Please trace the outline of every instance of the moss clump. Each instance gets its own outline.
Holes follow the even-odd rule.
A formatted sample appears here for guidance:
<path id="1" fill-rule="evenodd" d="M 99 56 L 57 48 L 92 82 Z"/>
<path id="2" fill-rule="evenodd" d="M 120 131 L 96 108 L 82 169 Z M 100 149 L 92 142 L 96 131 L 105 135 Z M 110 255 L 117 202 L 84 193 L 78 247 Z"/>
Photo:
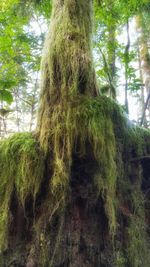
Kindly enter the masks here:
<path id="1" fill-rule="evenodd" d="M 147 224 L 145 216 L 145 197 L 142 191 L 142 182 L 144 179 L 144 175 L 142 163 L 146 155 L 149 155 L 150 143 L 150 134 L 149 130 L 145 130 L 139 127 L 127 123 L 125 131 L 122 131 L 123 137 L 119 138 L 116 135 L 119 149 L 119 158 L 117 166 L 118 172 L 117 186 L 118 202 L 119 208 L 118 213 L 119 215 L 117 219 L 119 223 L 124 236 L 124 241 L 123 239 L 121 243 L 119 239 L 120 246 L 116 246 L 117 253 L 116 254 L 116 260 L 115 262 L 116 266 L 124 266 L 128 265 L 132 267 L 139 267 L 141 266 L 148 267 L 150 262 L 149 253 L 150 251 Z"/>
<path id="2" fill-rule="evenodd" d="M 138 188 L 137 187 L 135 192 L 135 185 L 133 189 L 132 187 L 132 204 L 133 212 L 131 215 L 129 219 L 128 234 L 128 241 L 129 239 L 127 251 L 128 259 L 129 262 L 131 267 L 138 267 L 142 266 L 147 267 L 149 266 L 150 258 L 149 254 L 150 250 L 148 237 L 146 232 L 147 228 L 145 220 L 144 201 L 143 195 L 140 189 Z"/>
<path id="3" fill-rule="evenodd" d="M 54 195 L 56 202 L 56 195 L 58 200 L 62 199 L 66 201 L 65 197 L 69 190 L 69 186 L 73 156 L 74 151 L 82 158 L 89 153 L 87 150 L 88 143 L 89 144 L 93 158 L 97 165 L 97 169 L 93 174 L 93 183 L 97 191 L 97 196 L 101 195 L 105 204 L 105 209 L 109 222 L 109 226 L 111 234 L 114 234 L 116 229 L 116 217 L 115 213 L 116 205 L 116 181 L 117 177 L 116 168 L 116 146 L 114 130 L 114 121 L 116 118 L 116 114 L 122 118 L 122 113 L 116 104 L 105 97 L 89 98 L 85 96 L 75 98 L 66 104 L 65 107 L 61 104 L 55 105 L 55 108 L 50 111 L 51 116 L 45 120 L 42 136 L 40 136 L 41 146 L 48 154 L 51 147 L 51 153 L 52 157 L 51 162 L 51 167 L 53 171 L 52 177 L 50 181 L 50 188 Z"/>
<path id="4" fill-rule="evenodd" d="M 13 193 L 16 193 L 18 200 L 22 205 L 24 207 L 27 197 L 32 197 L 34 202 L 36 197 L 36 196 L 39 191 L 40 187 L 43 177 L 43 173 L 44 163 L 43 156 L 40 150 L 37 142 L 35 138 L 29 133 L 24 133 L 20 134 L 16 134 L 9 138 L 5 140 L 0 142 L 0 214 L 1 212 L 0 221 L 0 251 L 1 251 L 7 248 L 8 227 L 11 220 L 10 206 Z"/>
<path id="5" fill-rule="evenodd" d="M 122 252 L 121 253 L 119 249 L 115 254 L 114 257 L 115 255 L 115 266 L 118 267 L 122 267 L 126 266 L 127 260 L 128 259 L 125 259 L 124 255 Z"/>

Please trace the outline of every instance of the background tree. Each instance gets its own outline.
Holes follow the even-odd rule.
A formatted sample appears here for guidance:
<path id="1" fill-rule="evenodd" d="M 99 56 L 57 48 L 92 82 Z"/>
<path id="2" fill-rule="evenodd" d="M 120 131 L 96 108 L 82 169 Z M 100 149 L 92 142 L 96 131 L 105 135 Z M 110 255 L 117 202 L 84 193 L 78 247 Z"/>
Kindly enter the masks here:
<path id="1" fill-rule="evenodd" d="M 149 90 L 150 84 L 149 86 L 150 76 L 150 68 L 149 59 L 148 36 L 149 29 L 148 28 L 145 28 L 145 23 L 143 18 L 144 16 L 144 14 L 140 14 L 136 19 L 138 32 L 139 32 L 139 60 L 140 60 L 143 83 L 145 88 L 145 96 L 143 92 L 143 98 L 146 98 L 146 100 L 144 100 L 143 111 L 141 122 L 141 124 L 143 124 L 144 118 L 146 109 L 148 109 L 148 113 L 149 111 Z M 148 20 L 147 19 L 147 24 L 149 24 Z M 145 107 L 145 102 L 147 102 L 146 106 Z M 149 122 L 149 119 L 148 120 Z M 146 124 L 146 121 L 145 122 Z"/>

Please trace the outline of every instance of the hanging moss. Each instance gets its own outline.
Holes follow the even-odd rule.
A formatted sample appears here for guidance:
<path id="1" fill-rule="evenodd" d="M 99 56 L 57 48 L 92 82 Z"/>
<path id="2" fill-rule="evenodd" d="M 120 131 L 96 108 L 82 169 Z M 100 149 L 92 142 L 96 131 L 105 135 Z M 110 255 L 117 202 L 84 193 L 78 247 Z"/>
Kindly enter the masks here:
<path id="1" fill-rule="evenodd" d="M 65 205 L 66 196 L 69 191 L 69 186 L 71 167 L 73 159 L 73 153 L 75 150 L 75 144 L 78 143 L 79 150 L 78 153 L 81 157 L 87 153 L 86 143 L 90 143 L 91 151 L 98 166 L 97 172 L 93 174 L 93 183 L 97 189 L 97 196 L 102 195 L 105 203 L 105 208 L 109 221 L 110 232 L 114 234 L 116 226 L 115 213 L 116 200 L 115 196 L 116 174 L 116 148 L 113 121 L 115 114 L 115 110 L 119 120 L 119 113 L 114 103 L 105 98 L 90 98 L 98 95 L 98 91 L 93 64 L 91 44 L 92 22 L 92 1 L 76 0 L 64 1 L 58 0 L 53 2 L 53 8 L 50 27 L 43 52 L 41 94 L 37 130 L 41 146 L 47 154 L 51 153 L 51 164 L 52 176 L 50 180 L 50 191 L 52 192 L 55 204 L 57 206 L 57 200 L 61 201 L 62 206 Z"/>
<path id="2" fill-rule="evenodd" d="M 141 190 L 138 189 L 137 188 L 135 192 L 135 188 L 136 187 L 132 188 L 132 197 L 133 213 L 129 219 L 128 236 L 128 241 L 129 239 L 127 251 L 128 259 L 128 260 L 131 267 L 139 267 L 141 266 L 148 267 L 150 262 L 149 251 L 150 247 L 149 246 L 149 242 L 146 230 L 147 230 L 145 220 L 144 203 L 144 199 Z"/>
<path id="3" fill-rule="evenodd" d="M 141 211 L 134 215 L 129 206 L 129 211 L 132 215 L 132 219 L 128 218 L 129 223 L 128 234 L 128 245 L 131 244 L 126 253 L 125 249 L 116 251 L 115 236 L 118 230 L 118 217 L 117 217 L 119 202 L 118 189 L 126 201 L 130 201 L 135 204 L 135 209 L 139 209 L 138 204 L 133 199 L 132 191 L 137 193 L 138 189 L 133 188 L 132 181 L 131 165 L 133 158 L 141 157 L 148 153 L 150 137 L 149 131 L 142 131 L 142 129 L 131 124 L 124 115 L 123 112 L 117 104 L 105 97 L 90 98 L 85 96 L 75 98 L 64 105 L 60 104 L 56 105 L 54 109 L 51 109 L 49 120 L 45 121 L 45 126 L 41 140 L 41 146 L 45 153 L 49 153 L 50 146 L 52 158 L 51 165 L 53 172 L 50 182 L 50 188 L 55 199 L 54 202 L 59 210 L 62 206 L 67 204 L 70 188 L 71 167 L 74 159 L 73 157 L 75 150 L 79 158 L 83 158 L 89 151 L 87 148 L 89 143 L 90 147 L 90 153 L 94 156 L 94 161 L 97 162 L 97 168 L 93 175 L 93 185 L 96 187 L 97 197 L 101 196 L 104 202 L 105 211 L 109 224 L 109 232 L 114 242 L 114 254 L 116 267 L 123 266 L 132 259 L 130 250 L 134 249 L 134 254 L 138 253 L 138 247 L 135 246 L 132 230 L 138 228 L 139 232 L 142 226 L 141 253 L 144 251 L 146 256 L 148 252 L 145 229 L 146 225 L 144 215 L 144 203 L 140 208 Z M 140 184 L 142 179 L 140 173 L 136 175 L 137 183 Z M 135 227 L 137 218 L 144 224 Z M 139 196 L 139 201 L 142 201 L 142 192 Z M 138 267 L 138 265 L 133 265 L 133 267 Z M 57 206 L 58 201 L 61 204 Z M 120 184 L 119 190 L 118 183 Z"/>
<path id="4" fill-rule="evenodd" d="M 8 234 L 9 225 L 11 222 L 11 217 L 10 206 L 12 197 L 15 192 L 17 196 L 18 200 L 22 205 L 24 207 L 27 197 L 32 197 L 34 202 L 36 197 L 36 196 L 39 191 L 40 187 L 43 177 L 43 170 L 44 166 L 43 155 L 39 149 L 38 144 L 35 138 L 31 134 L 27 133 L 23 133 L 21 134 L 16 134 L 3 141 L 0 142 L 0 210 L 1 214 L 0 219 L 0 251 L 1 251 L 7 248 Z"/>
<path id="5" fill-rule="evenodd" d="M 49 159 L 49 186 L 46 197 L 41 205 L 42 211 L 34 228 L 39 239 L 39 244 L 41 259 L 41 266 L 46 266 L 49 258 L 48 242 L 53 243 L 50 235 L 50 240 L 47 239 L 47 224 L 50 227 L 52 220 L 61 215 L 64 219 L 65 209 L 69 202 L 71 169 L 75 152 L 81 160 L 90 152 L 97 167 L 93 171 L 93 189 L 97 195 L 97 199 L 102 196 L 105 212 L 109 225 L 109 233 L 114 242 L 114 253 L 116 267 L 124 267 L 127 262 L 133 267 L 139 267 L 141 263 L 139 250 L 145 254 L 145 259 L 148 252 L 146 233 L 146 225 L 144 215 L 144 205 L 143 198 L 140 187 L 141 179 L 140 173 L 135 174 L 138 186 L 135 189 L 132 181 L 133 177 L 132 162 L 136 158 L 141 157 L 149 152 L 149 132 L 142 131 L 141 128 L 135 127 L 129 124 L 120 108 L 112 101 L 105 97 L 90 98 L 85 96 L 80 96 L 71 100 L 63 107 L 61 103 L 51 109 L 51 115 L 45 123 L 45 131 L 40 141 L 41 150 L 44 150 L 44 157 Z M 24 206 L 25 201 L 30 194 L 33 198 L 33 202 L 40 189 L 41 183 L 43 176 L 43 156 L 39 149 L 37 142 L 31 134 L 17 134 L 0 143 L 0 169 L 2 170 L 0 176 L 1 183 L 0 187 L 1 195 L 0 199 L 2 214 L 0 222 L 0 236 L 1 250 L 7 248 L 7 238 L 9 226 L 11 222 L 10 205 L 11 197 L 15 189 L 18 200 Z M 115 242 L 118 229 L 118 217 L 117 217 L 119 206 L 122 201 L 129 203 L 128 228 L 126 229 L 128 238 L 128 249 L 116 250 Z M 60 240 L 58 235 L 57 246 L 54 250 L 54 256 L 59 247 Z M 118 194 L 118 190 L 122 196 L 123 201 Z M 131 257 L 134 253 L 136 261 Z M 148 267 L 145 260 L 144 267 Z M 135 195 L 131 192 L 135 191 Z M 45 225 L 43 228 L 43 221 Z"/>
<path id="6" fill-rule="evenodd" d="M 121 131 L 123 135 L 120 140 L 116 134 L 117 144 L 119 148 L 119 155 L 117 156 L 118 160 L 117 167 L 118 172 L 117 187 L 118 211 L 117 222 L 124 228 L 121 228 L 123 239 L 121 242 L 116 239 L 116 252 L 115 265 L 118 267 L 122 266 L 123 267 L 127 265 L 134 267 L 144 266 L 145 267 L 149 266 L 150 259 L 149 258 L 150 247 L 149 246 L 149 239 L 147 229 L 147 224 L 145 214 L 145 199 L 144 192 L 142 192 L 142 182 L 144 178 L 143 176 L 142 163 L 145 157 L 145 155 L 149 155 L 150 143 L 150 131 L 133 125 L 126 122 L 126 126 L 125 131 Z"/>
<path id="7" fill-rule="evenodd" d="M 145 130 L 139 127 L 135 127 L 137 128 L 133 129 L 134 133 L 131 140 L 132 142 L 131 148 L 131 152 L 132 158 L 130 164 L 130 168 L 128 171 L 128 176 L 130 180 L 130 186 L 129 197 L 131 213 L 128 222 L 127 234 L 128 236 L 127 255 L 128 261 L 131 267 L 138 267 L 142 266 L 147 267 L 149 266 L 150 259 L 149 255 L 150 255 L 149 237 L 148 236 L 145 209 L 145 197 L 142 191 L 142 180 L 144 179 L 142 169 L 141 161 L 143 156 L 149 154 L 150 142 L 150 134 L 149 130 Z"/>
<path id="8" fill-rule="evenodd" d="M 79 94 L 96 95 L 97 91 L 95 72 L 93 64 L 91 44 L 92 22 L 92 1 L 76 0 L 66 1 L 56 0 L 53 4 L 53 8 L 50 27 L 45 43 L 41 68 L 42 75 L 40 104 L 38 120 L 38 130 L 42 133 L 44 127 L 43 122 L 49 115 L 49 106 L 66 100 Z"/>
<path id="9" fill-rule="evenodd" d="M 63 204 L 66 199 L 65 197 L 69 191 L 69 185 L 74 151 L 78 150 L 78 156 L 82 158 L 87 154 L 87 143 L 90 143 L 91 151 L 94 157 L 98 167 L 96 173 L 93 173 L 93 183 L 97 190 L 97 198 L 100 194 L 102 196 L 105 204 L 105 209 L 109 222 L 110 232 L 114 235 L 116 228 L 116 217 L 115 213 L 116 207 L 116 181 L 117 177 L 116 168 L 116 146 L 114 130 L 114 123 L 117 115 L 121 125 L 121 120 L 123 117 L 123 113 L 116 104 L 105 97 L 95 98 L 95 99 L 83 96 L 74 98 L 64 106 L 61 104 L 56 105 L 55 108 L 50 111 L 51 116 L 45 120 L 41 140 L 41 146 L 45 151 L 45 153 L 49 153 L 49 148 L 51 148 L 51 156 L 52 154 L 51 166 L 53 173 L 50 182 L 50 187 L 55 197 L 55 201 L 62 199 L 61 204 Z M 78 149 L 75 148 L 78 143 Z"/>

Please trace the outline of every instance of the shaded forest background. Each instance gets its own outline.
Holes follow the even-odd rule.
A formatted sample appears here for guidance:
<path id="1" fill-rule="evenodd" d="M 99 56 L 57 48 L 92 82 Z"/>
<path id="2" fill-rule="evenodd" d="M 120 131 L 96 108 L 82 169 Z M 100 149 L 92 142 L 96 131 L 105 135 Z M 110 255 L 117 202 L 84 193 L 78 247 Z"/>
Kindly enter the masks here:
<path id="1" fill-rule="evenodd" d="M 149 15 L 150 9 L 150 4 L 148 0 L 139 1 L 135 0 L 126 1 L 109 0 L 105 1 L 99 1 L 98 5 L 95 3 L 94 13 L 95 12 L 93 43 L 93 52 L 97 76 L 100 86 L 101 93 L 115 99 L 122 105 L 128 116 L 132 119 L 134 123 L 148 128 L 150 125 L 150 19 Z M 14 132 L 26 131 L 30 131 L 34 130 L 36 119 L 37 104 L 39 99 L 40 69 L 40 63 L 44 39 L 48 28 L 49 20 L 49 15 L 51 12 L 51 1 L 48 0 L 42 1 L 2 0 L 0 2 L 0 101 L 0 137 L 2 138 Z"/>

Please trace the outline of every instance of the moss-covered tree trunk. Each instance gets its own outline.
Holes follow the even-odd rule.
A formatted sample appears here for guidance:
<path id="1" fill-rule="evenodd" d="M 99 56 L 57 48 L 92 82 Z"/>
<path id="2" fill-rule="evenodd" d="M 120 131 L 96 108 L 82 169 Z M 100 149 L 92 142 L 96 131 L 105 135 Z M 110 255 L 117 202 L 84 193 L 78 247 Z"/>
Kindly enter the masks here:
<path id="1" fill-rule="evenodd" d="M 16 135 L 0 143 L 0 207 L 1 211 L 0 226 L 0 266 L 23 267 L 117 267 L 149 267 L 149 207 L 148 203 L 149 195 L 149 170 L 150 134 L 131 125 L 124 116 L 123 112 L 116 103 L 105 97 L 97 96 L 97 88 L 91 50 L 92 14 L 92 0 L 54 0 L 53 5 L 53 11 L 50 28 L 43 53 L 41 96 L 37 130 L 34 135 L 26 134 Z"/>
<path id="2" fill-rule="evenodd" d="M 69 0 L 65 1 L 57 0 L 53 2 L 53 9 L 50 27 L 45 43 L 43 54 L 42 67 L 42 76 L 40 108 L 38 119 L 38 128 L 40 136 L 40 141 L 42 145 L 47 146 L 44 139 L 47 138 L 47 129 L 51 123 L 51 114 L 55 105 L 61 104 L 65 106 L 72 99 L 78 95 L 97 96 L 95 73 L 93 66 L 91 46 L 92 20 L 92 0 L 83 1 L 85 0 Z"/>

